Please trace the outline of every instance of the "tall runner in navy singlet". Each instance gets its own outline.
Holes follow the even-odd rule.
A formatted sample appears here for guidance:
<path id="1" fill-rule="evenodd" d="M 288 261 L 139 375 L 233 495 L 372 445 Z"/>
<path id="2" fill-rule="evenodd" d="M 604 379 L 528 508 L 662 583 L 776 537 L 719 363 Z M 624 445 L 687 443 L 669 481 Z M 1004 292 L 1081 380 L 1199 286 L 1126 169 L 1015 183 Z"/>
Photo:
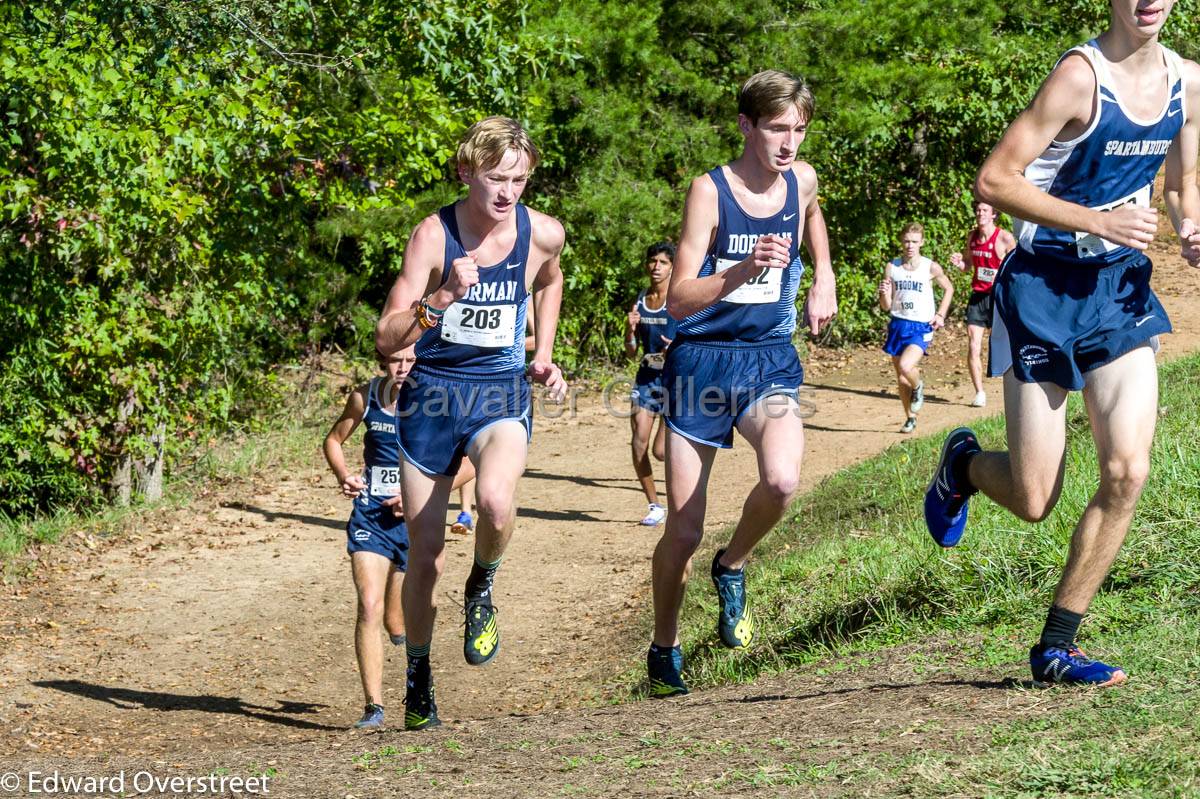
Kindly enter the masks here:
<path id="1" fill-rule="evenodd" d="M 525 374 L 525 315 L 531 292 L 535 321 L 535 351 L 527 374 L 561 400 L 567 387 L 551 357 L 564 281 L 558 262 L 566 237 L 559 221 L 518 203 L 540 155 L 529 136 L 514 119 L 490 116 L 468 129 L 457 151 L 458 176 L 467 187 L 467 197 L 424 219 L 415 229 L 405 251 L 401 273 L 389 295 L 377 331 L 377 346 L 385 352 L 416 341 L 418 362 L 398 399 L 404 504 L 408 512 L 410 539 L 409 572 L 402 592 L 409 656 L 405 728 L 420 729 L 438 724 L 429 656 L 435 612 L 434 589 L 444 563 L 445 519 L 453 476 L 465 456 L 476 466 L 476 518 L 474 564 L 466 584 L 464 656 L 472 666 L 488 663 L 501 644 L 492 597 L 493 578 L 515 527 L 515 486 L 524 470 L 531 427 L 531 397 Z"/>
<path id="2" fill-rule="evenodd" d="M 680 321 L 676 339 L 668 351 L 664 371 L 667 398 L 666 477 L 668 508 L 665 530 L 653 556 L 654 634 L 647 658 L 651 694 L 658 697 L 686 693 L 678 634 L 678 617 L 694 553 L 701 540 L 706 507 L 706 489 L 717 448 L 731 446 L 735 426 L 757 452 L 759 480 L 744 503 L 742 515 L 730 542 L 714 558 L 711 569 L 720 604 L 718 628 L 722 643 L 735 649 L 749 645 L 753 637 L 753 620 L 746 601 L 743 568 L 755 545 L 777 522 L 797 490 L 804 438 L 797 396 L 803 373 L 791 338 L 796 322 L 796 299 L 802 268 L 798 249 L 802 238 L 814 261 L 815 277 L 805 307 L 808 325 L 815 334 L 837 311 L 826 227 L 817 200 L 817 177 L 811 166 L 795 158 L 812 115 L 813 97 L 801 79 L 775 70 L 755 74 L 740 88 L 737 121 L 745 143 L 740 158 L 693 180 L 685 202 L 682 232 L 668 296 L 668 311 Z"/>
<path id="3" fill-rule="evenodd" d="M 963 252 L 951 254 L 950 263 L 961 271 L 972 271 L 971 286 L 972 292 L 969 298 L 966 313 L 968 336 L 968 368 L 975 393 L 971 403 L 971 407 L 985 407 L 987 398 L 983 382 L 982 347 L 984 331 L 992 327 L 993 307 L 992 290 L 1002 262 L 1006 255 L 1015 248 L 1015 240 L 1011 233 L 997 226 L 998 212 L 990 204 L 976 200 L 973 205 L 977 225 L 968 235 Z"/>
<path id="4" fill-rule="evenodd" d="M 666 298 L 675 255 L 675 247 L 666 241 L 651 245 L 647 250 L 645 266 L 651 282 L 650 288 L 640 292 L 628 316 L 626 355 L 632 358 L 641 350 L 643 354 L 631 394 L 631 445 L 634 468 L 649 505 L 648 514 L 640 521 L 643 526 L 658 526 L 666 518 L 666 508 L 660 504 L 654 479 L 650 455 L 661 461 L 665 456 L 665 427 L 661 421 L 654 433 L 655 418 L 661 418 L 665 397 L 662 375 L 666 349 L 675 336 L 676 323 L 667 311 Z"/>
<path id="5" fill-rule="evenodd" d="M 1158 35 L 1173 5 L 1170 0 L 1112 0 L 1110 26 L 1100 37 L 1069 51 L 1059 62 L 1027 109 L 1012 123 L 977 175 L 976 196 L 1015 217 L 1018 246 L 1006 261 L 994 287 L 996 311 L 990 349 L 992 372 L 1004 372 L 1008 451 L 982 453 L 973 433 L 964 427 L 950 433 L 925 499 L 925 519 L 937 544 L 954 546 L 965 528 L 969 496 L 980 491 L 1024 520 L 1041 521 L 1054 509 L 1063 482 L 1067 393 L 1082 390 L 1098 454 L 1099 486 L 1075 528 L 1064 572 L 1038 643 L 1029 652 L 1034 681 L 1110 685 L 1125 681 L 1125 670 L 1086 657 L 1074 642 L 1082 619 L 1123 543 L 1148 473 L 1157 412 L 1156 336 L 1171 330 L 1166 314 L 1150 287 L 1151 263 L 1144 253 L 1158 228 L 1150 196 L 1156 174 L 1165 160 L 1165 202 L 1182 244 L 1182 256 L 1193 266 L 1200 264 L 1200 195 L 1196 183 L 1200 68 L 1158 44 Z"/>
<path id="6" fill-rule="evenodd" d="M 383 651 L 380 641 L 381 622 L 395 646 L 406 644 L 400 595 L 407 566 L 409 541 L 400 494 L 400 457 L 395 411 L 397 390 L 417 360 L 411 346 L 387 357 L 379 356 L 379 365 L 385 374 L 358 387 L 348 396 L 344 409 L 324 440 L 323 451 L 344 496 L 353 500 L 353 508 L 347 526 L 347 551 L 351 556 L 352 576 L 358 600 L 355 633 L 355 650 L 366 703 L 364 715 L 354 726 L 361 728 L 382 727 L 384 717 L 382 698 Z M 363 472 L 355 473 L 348 468 L 342 447 L 360 424 L 364 425 Z M 467 482 L 474 474 L 469 468 L 462 469 L 455 482 Z"/>

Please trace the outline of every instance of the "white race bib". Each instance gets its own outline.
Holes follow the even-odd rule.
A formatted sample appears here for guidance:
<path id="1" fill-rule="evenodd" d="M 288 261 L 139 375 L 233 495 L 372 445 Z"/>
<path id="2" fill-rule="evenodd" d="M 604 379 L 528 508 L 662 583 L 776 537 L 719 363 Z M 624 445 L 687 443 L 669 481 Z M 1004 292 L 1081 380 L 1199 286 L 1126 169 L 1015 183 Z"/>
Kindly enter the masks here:
<path id="1" fill-rule="evenodd" d="M 510 346 L 514 343 L 517 312 L 517 304 L 478 306 L 456 302 L 447 308 L 441 324 L 441 339 L 448 342 L 487 348 L 501 348 Z"/>
<path id="2" fill-rule="evenodd" d="M 998 269 L 983 267 L 977 270 L 977 277 L 980 282 L 993 283 L 998 273 Z"/>
<path id="3" fill-rule="evenodd" d="M 752 278 L 724 297 L 722 301 L 740 304 L 762 304 L 778 302 L 781 296 L 782 278 L 785 268 L 766 268 L 758 275 Z M 725 259 L 717 259 L 715 274 L 721 273 L 741 262 L 737 260 Z"/>
<path id="4" fill-rule="evenodd" d="M 1096 257 L 1114 251 L 1122 246 L 1090 233 L 1075 232 L 1077 257 L 1081 258 Z M 1103 205 L 1094 207 L 1093 210 L 1108 211 L 1126 205 L 1134 205 L 1140 207 L 1150 207 L 1151 191 L 1152 186 L 1146 185 L 1132 194 L 1113 202 Z"/>
<path id="5" fill-rule="evenodd" d="M 375 496 L 391 497 L 400 494 L 400 466 L 372 466 L 370 473 L 370 495 Z"/>

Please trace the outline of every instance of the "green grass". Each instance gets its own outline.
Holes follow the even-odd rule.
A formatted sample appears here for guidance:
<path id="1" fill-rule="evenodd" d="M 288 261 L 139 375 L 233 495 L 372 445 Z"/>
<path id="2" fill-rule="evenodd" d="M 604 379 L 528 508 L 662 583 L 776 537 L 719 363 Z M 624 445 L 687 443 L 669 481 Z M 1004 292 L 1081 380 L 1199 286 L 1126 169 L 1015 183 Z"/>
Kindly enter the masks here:
<path id="1" fill-rule="evenodd" d="M 715 634 L 716 600 L 706 581 L 695 580 L 681 616 L 689 683 L 695 688 L 753 680 L 758 675 L 807 664 L 823 673 L 859 670 L 889 645 L 918 643 L 936 634 L 975 641 L 966 648 L 913 654 L 910 664 L 917 673 L 943 668 L 948 657 L 960 668 L 999 668 L 1027 680 L 1026 649 L 1036 639 L 1064 563 L 1072 528 L 1097 484 L 1096 456 L 1083 406 L 1076 395 L 1068 408 L 1068 463 L 1063 495 L 1055 512 L 1041 525 L 1021 522 L 985 498 L 975 498 L 964 542 L 954 550 L 939 550 L 927 536 L 920 507 L 943 436 L 906 442 L 831 478 L 799 502 L 756 553 L 747 573 L 759 637 L 749 652 L 723 650 Z M 966 756 L 951 747 L 900 760 L 883 755 L 864 759 L 846 775 L 880 775 L 915 796 L 1200 796 L 1200 440 L 1200 356 L 1192 356 L 1162 368 L 1160 410 L 1151 476 L 1126 543 L 1081 629 L 1080 642 L 1125 667 L 1134 679 L 1122 689 L 1090 693 L 1050 716 L 980 728 L 990 745 L 982 754 Z M 974 427 L 986 449 L 1003 447 L 1003 418 L 997 416 Z M 697 564 L 706 564 L 711 552 L 697 554 Z"/>

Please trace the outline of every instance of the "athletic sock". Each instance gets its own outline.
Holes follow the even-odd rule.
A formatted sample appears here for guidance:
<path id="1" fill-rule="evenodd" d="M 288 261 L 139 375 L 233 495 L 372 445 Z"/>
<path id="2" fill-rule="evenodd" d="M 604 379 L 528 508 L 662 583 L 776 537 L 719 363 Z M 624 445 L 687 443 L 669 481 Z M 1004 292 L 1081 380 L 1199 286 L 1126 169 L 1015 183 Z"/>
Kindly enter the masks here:
<path id="1" fill-rule="evenodd" d="M 392 644 L 396 646 L 406 646 L 406 634 L 401 634 L 395 635 L 389 634 L 389 638 Z"/>
<path id="2" fill-rule="evenodd" d="M 499 559 L 493 562 L 485 562 L 480 560 L 477 553 L 467 581 L 465 593 L 468 601 L 473 600 L 480 600 L 488 598 L 491 594 L 493 581 L 501 560 Z"/>
<path id="3" fill-rule="evenodd" d="M 677 646 L 673 647 L 662 647 L 656 644 L 652 643 L 649 648 L 649 652 L 652 657 L 659 658 L 669 658 L 673 652 L 681 652 L 681 647 Z"/>
<path id="4" fill-rule="evenodd" d="M 956 484 L 961 488 L 964 496 L 970 496 L 978 492 L 978 488 L 970 481 L 969 474 L 969 466 L 972 459 L 980 453 L 976 452 L 962 453 L 951 462 L 951 472 Z"/>
<path id="5" fill-rule="evenodd" d="M 408 639 L 405 645 L 409 669 L 423 665 L 428 666 L 430 653 L 430 644 L 418 645 Z"/>
<path id="6" fill-rule="evenodd" d="M 1073 645 L 1075 637 L 1084 615 L 1067 610 L 1055 605 L 1050 608 L 1041 636 L 1039 644 L 1042 648 L 1053 647 L 1067 649 Z"/>

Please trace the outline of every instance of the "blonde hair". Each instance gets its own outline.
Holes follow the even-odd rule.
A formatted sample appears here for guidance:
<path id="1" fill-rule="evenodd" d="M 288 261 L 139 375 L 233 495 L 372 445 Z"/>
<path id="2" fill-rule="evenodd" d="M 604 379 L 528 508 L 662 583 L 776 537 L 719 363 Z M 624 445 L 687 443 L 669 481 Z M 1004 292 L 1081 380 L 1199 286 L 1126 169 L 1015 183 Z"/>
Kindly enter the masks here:
<path id="1" fill-rule="evenodd" d="M 780 115 L 793 105 L 798 107 L 806 122 L 811 120 L 814 107 L 814 98 L 809 88 L 803 79 L 778 70 L 767 70 L 755 74 L 745 81 L 738 94 L 738 112 L 749 118 L 752 124 L 757 125 L 761 117 L 771 118 Z"/>
<path id="2" fill-rule="evenodd" d="M 460 141 L 456 155 L 456 163 L 459 169 L 469 175 L 494 168 L 501 161 L 508 150 L 523 152 L 528 156 L 530 173 L 540 162 L 540 153 L 528 134 L 518 122 L 510 118 L 499 116 L 491 116 L 476 122 L 465 133 Z"/>
<path id="3" fill-rule="evenodd" d="M 914 221 L 905 225 L 900 234 L 901 238 L 911 233 L 915 233 L 919 235 L 923 238 L 924 234 L 924 229 L 922 224 Z"/>

